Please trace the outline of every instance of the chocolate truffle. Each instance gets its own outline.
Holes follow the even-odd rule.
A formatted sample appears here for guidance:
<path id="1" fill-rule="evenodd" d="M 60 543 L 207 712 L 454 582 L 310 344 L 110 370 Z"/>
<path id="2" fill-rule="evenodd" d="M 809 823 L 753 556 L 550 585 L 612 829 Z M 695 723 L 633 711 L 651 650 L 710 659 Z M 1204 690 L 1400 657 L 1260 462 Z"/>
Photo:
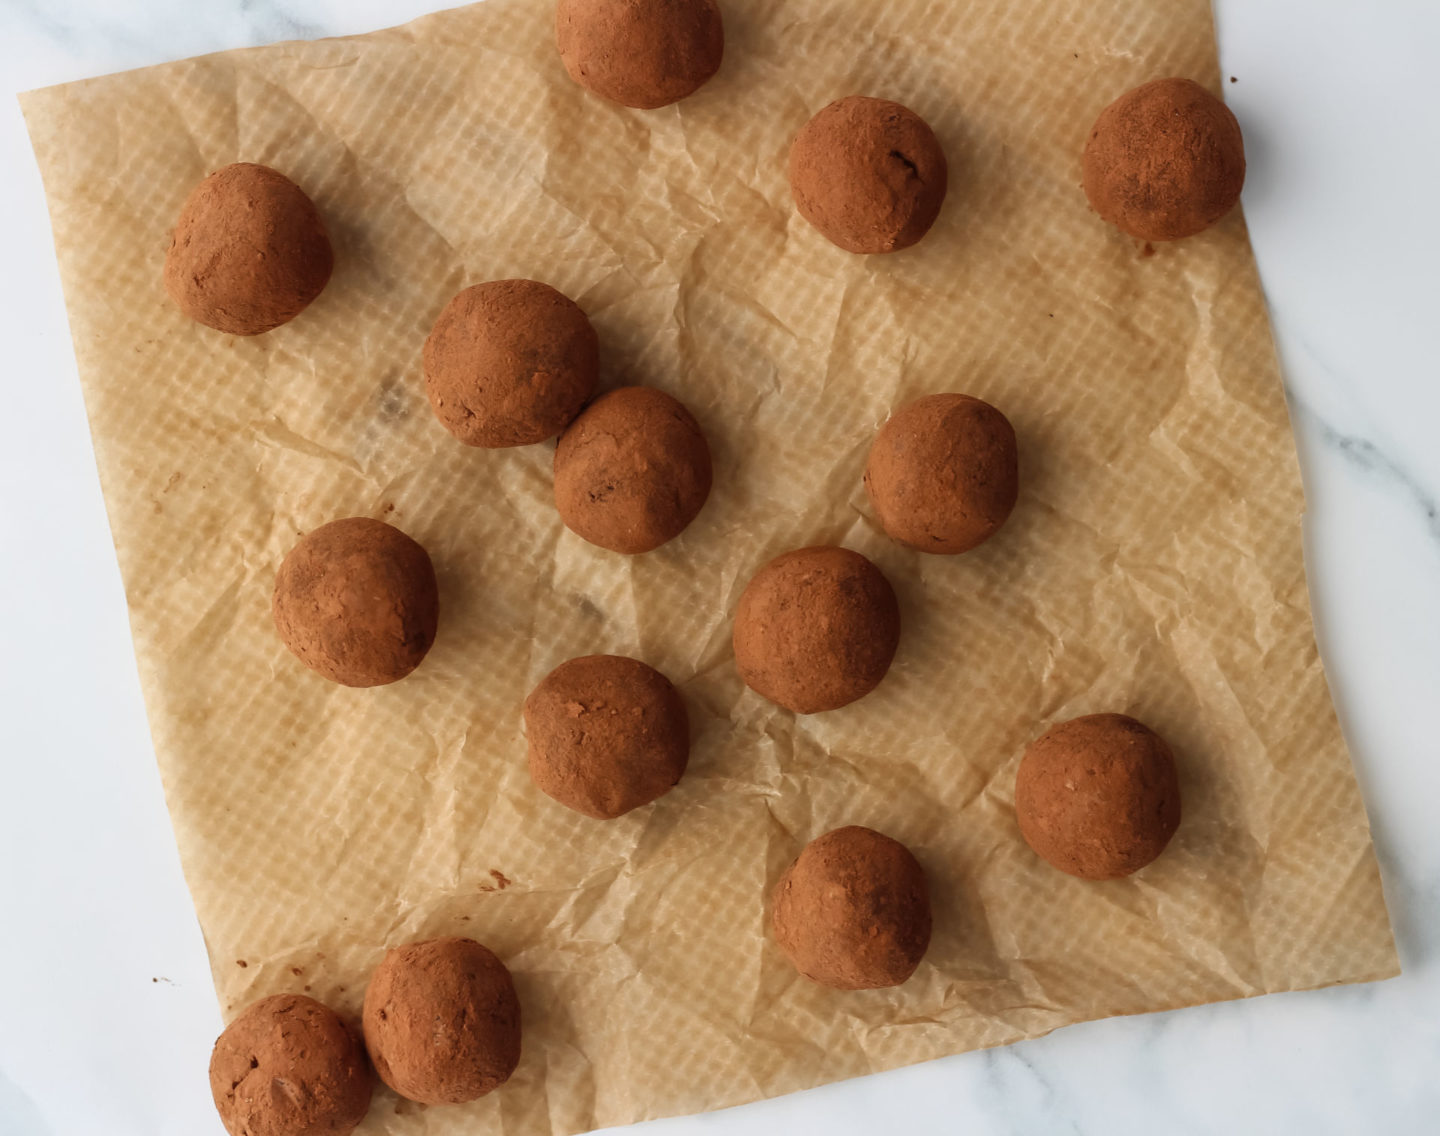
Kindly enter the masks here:
<path id="1" fill-rule="evenodd" d="M 1051 865 L 1074 876 L 1095 880 L 1117 879 L 1139 870 L 1161 854 L 1179 825 L 1181 809 L 1175 758 L 1164 740 L 1136 719 L 1108 712 L 1078 718 L 1055 725 L 1028 747 L 1019 768 L 1016 785 L 1016 808 L 1020 831 L 1031 848 Z"/>
<path id="2" fill-rule="evenodd" d="M 333 271 L 333 251 L 323 221 L 309 197 L 286 176 L 265 166 L 237 162 L 208 175 L 188 196 L 175 226 L 163 269 L 165 289 L 182 313 L 192 319 L 223 332 L 247 337 L 267 332 L 295 318 L 323 291 Z"/>
<path id="3" fill-rule="evenodd" d="M 903 105 L 881 99 L 853 96 L 834 101 L 814 116 L 797 135 L 790 151 L 789 177 L 793 198 L 800 213 L 834 244 L 854 253 L 889 253 L 913 245 L 927 232 L 937 217 L 947 190 L 947 162 L 936 137 L 924 120 Z"/>
<path id="4" fill-rule="evenodd" d="M 1222 101 L 1191 80 L 1174 78 L 1152 81 L 1130 91 L 1105 108 L 1093 126 L 1083 153 L 1083 186 L 1092 208 L 1104 219 L 1130 235 L 1148 241 L 1169 241 L 1193 235 L 1212 225 L 1232 209 L 1241 196 L 1246 167 L 1241 129 L 1235 117 Z"/>
<path id="5" fill-rule="evenodd" d="M 777 942 L 799 972 L 817 983 L 840 990 L 868 989 L 900 985 L 913 974 L 928 948 L 933 923 L 924 872 L 906 846 L 870 828 L 850 826 L 829 832 L 808 844 L 782 877 L 775 893 L 773 921 Z"/>
<path id="6" fill-rule="evenodd" d="M 764 697 L 797 713 L 808 714 L 842 707 L 871 691 L 884 677 L 897 649 L 900 631 L 899 606 L 891 584 L 870 561 L 858 553 L 836 546 L 802 548 L 774 558 L 753 577 L 740 598 L 733 630 L 733 648 L 742 681 Z"/>
<path id="7" fill-rule="evenodd" d="M 428 395 L 437 418 L 459 440 L 473 446 L 497 448 L 534 444 L 556 435 L 577 415 L 594 390 L 598 373 L 598 337 L 583 311 L 562 293 L 538 281 L 513 279 L 484 283 L 462 290 L 442 311 L 424 345 L 423 359 Z"/>
<path id="8" fill-rule="evenodd" d="M 558 0 L 555 21 L 556 42 L 565 68 L 574 81 L 604 98 L 629 107 L 652 109 L 671 104 L 693 93 L 718 71 L 723 57 L 724 35 L 721 14 L 715 0 Z"/>
<path id="9" fill-rule="evenodd" d="M 430 558 L 419 544 L 392 526 L 369 518 L 358 517 L 329 522 L 303 537 L 283 560 L 276 578 L 272 601 L 273 618 L 283 642 L 305 665 L 337 683 L 358 687 L 381 685 L 401 679 L 417 667 L 435 640 L 438 618 L 437 584 Z"/>
<path id="10" fill-rule="evenodd" d="M 1014 506 L 1018 491 L 1017 447 L 1013 429 L 1003 413 L 979 399 L 959 394 L 938 394 L 921 398 L 898 409 L 876 434 L 864 475 L 864 484 L 884 530 L 892 539 L 924 552 L 953 554 L 965 552 L 987 540 L 1004 524 Z"/>
<path id="11" fill-rule="evenodd" d="M 209 1074 L 214 1101 L 226 1131 L 235 1136 L 347 1136 L 365 1117 L 371 1098 L 373 1076 L 361 1043 L 332 1010 L 304 995 L 284 994 L 264 998 L 248 1007 L 219 1036 L 212 1051 Z"/>
<path id="12" fill-rule="evenodd" d="M 364 999 L 363 1026 L 366 1045 L 380 1079 L 401 1096 L 420 1103 L 433 1105 L 469 1102 L 490 1092 L 508 1080 L 519 1062 L 521 1047 L 521 1012 L 514 984 L 507 967 L 485 946 L 467 938 L 442 938 L 401 946 L 388 952 L 373 974 Z"/>
<path id="13" fill-rule="evenodd" d="M 681 533 L 697 515 L 708 497 L 712 482 L 711 456 L 706 439 L 689 411 L 673 397 L 652 388 L 624 387 L 600 396 L 563 432 L 554 457 L 554 492 L 557 508 L 566 526 L 589 542 L 620 553 L 637 554 L 653 550 Z"/>
<path id="14" fill-rule="evenodd" d="M 637 659 L 609 655 L 591 655 L 570 660 L 557 667 L 529 694 L 524 706 L 530 772 L 537 787 L 560 803 L 596 819 L 612 819 L 659 798 L 676 784 L 686 769 L 689 750 L 689 723 L 684 701 L 664 675 Z"/>

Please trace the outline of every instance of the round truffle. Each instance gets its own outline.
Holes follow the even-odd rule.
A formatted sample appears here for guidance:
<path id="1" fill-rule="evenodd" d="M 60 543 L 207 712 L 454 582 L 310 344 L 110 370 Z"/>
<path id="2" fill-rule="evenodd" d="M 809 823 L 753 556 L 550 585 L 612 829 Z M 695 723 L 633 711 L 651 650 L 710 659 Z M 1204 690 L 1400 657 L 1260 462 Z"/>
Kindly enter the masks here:
<path id="1" fill-rule="evenodd" d="M 438 620 L 437 582 L 429 556 L 418 543 L 390 525 L 368 518 L 358 517 L 329 522 L 303 537 L 285 558 L 277 574 L 272 600 L 273 619 L 283 642 L 307 666 L 335 682 L 356 687 L 382 685 L 404 677 L 417 667 L 434 642 Z"/>
<path id="2" fill-rule="evenodd" d="M 1124 715 L 1108 713 L 1081 717 L 1055 725 L 1028 747 L 1019 768 L 1016 785 L 1016 815 L 1023 838 L 1040 857 L 1067 874 L 1093 880 L 1116 879 L 1133 873 L 1160 856 L 1179 825 L 1181 810 L 1178 776 L 1173 755 L 1164 740 L 1140 722 Z"/>
<path id="3" fill-rule="evenodd" d="M 346 1136 L 363 1120 L 371 1099 L 373 1076 L 361 1043 L 332 1010 L 304 995 L 284 994 L 265 998 L 249 1006 L 219 1036 L 212 1051 L 209 1074 L 214 1101 L 225 1129 L 233 1136 Z"/>
<path id="4" fill-rule="evenodd" d="M 923 237 L 938 215 L 946 193 L 948 173 L 945 155 L 928 124 L 907 107 L 885 100 L 854 95 L 831 103 L 814 116 L 799 132 L 790 150 L 789 177 L 793 198 L 800 213 L 832 243 L 854 253 L 882 253 L 908 248 Z"/>
<path id="5" fill-rule="evenodd" d="M 363 1027 L 366 1046 L 380 1079 L 398 1094 L 416 1102 L 432 1105 L 462 1103 L 480 1098 L 505 1082 L 518 1065 L 521 1049 L 521 1009 L 509 970 L 489 949 L 470 938 L 438 938 L 389 950 L 373 975 L 364 998 Z"/>
<path id="6" fill-rule="evenodd" d="M 238 162 L 210 174 L 193 190 L 181 209 L 164 262 L 164 286 L 177 307 L 189 318 L 223 332 L 247 337 L 267 332 L 295 318 L 324 290 L 333 270 L 333 250 L 322 220 L 310 198 L 286 176 L 265 166 Z"/>
<path id="7" fill-rule="evenodd" d="M 781 878 L 774 899 L 773 922 L 777 943 L 802 975 L 825 986 L 847 990 L 889 987 L 901 984 L 913 974 L 928 948 L 932 927 L 930 903 L 923 870 L 911 852 L 900 842 L 868 828 L 850 825 L 828 833 L 809 843 Z"/>
<path id="8" fill-rule="evenodd" d="M 594 654 L 570 660 L 557 667 L 529 694 L 524 706 L 530 772 L 537 787 L 557 801 L 592 818 L 612 819 L 659 798 L 677 783 L 686 769 L 689 750 L 689 723 L 684 701 L 663 674 L 633 658 Z"/>
<path id="9" fill-rule="evenodd" d="M 611 101 L 634 108 L 651 109 L 671 104 L 693 93 L 718 71 L 723 58 L 724 34 L 721 14 L 715 0 L 558 0 L 554 29 L 561 59 L 571 78 L 587 89 Z"/>
<path id="10" fill-rule="evenodd" d="M 463 290 L 442 311 L 424 345 L 423 358 L 428 396 L 436 416 L 449 432 L 467 445 L 500 448 L 538 443 L 559 433 L 577 415 L 595 389 L 598 372 L 598 338 L 586 315 L 574 302 L 550 286 L 536 281 L 511 279 L 482 283 Z"/>
<path id="11" fill-rule="evenodd" d="M 1148 241 L 1169 241 L 1193 235 L 1212 225 L 1230 211 L 1240 199 L 1246 167 L 1241 129 L 1234 115 L 1222 101 L 1190 79 L 1171 78 L 1150 82 L 1131 90 L 1104 109 L 1093 126 L 1083 153 L 1083 186 L 1092 208 L 1104 219 L 1130 235 Z"/>
<path id="12" fill-rule="evenodd" d="M 898 409 L 878 431 L 870 452 L 864 476 L 866 489 L 884 530 L 894 540 L 924 552 L 955 554 L 974 548 L 992 536 L 1009 517 L 1018 495 L 1018 462 L 1015 432 L 1002 412 L 976 398 L 958 394 L 938 394 L 920 398 Z"/>
<path id="13" fill-rule="evenodd" d="M 589 542 L 618 553 L 637 554 L 651 551 L 682 533 L 703 507 L 712 486 L 711 456 L 705 437 L 690 412 L 673 397 L 649 387 L 624 387 L 600 396 L 563 432 L 554 457 L 554 492 L 557 508 L 566 526 Z"/>
<path id="14" fill-rule="evenodd" d="M 768 563 L 751 579 L 739 601 L 733 631 L 733 644 L 738 670 L 744 682 L 763 697 L 797 713 L 808 714 L 842 707 L 864 696 L 881 682 L 892 661 L 899 642 L 900 620 L 897 598 L 887 578 L 863 555 L 843 548 L 821 545 L 785 553 Z"/>

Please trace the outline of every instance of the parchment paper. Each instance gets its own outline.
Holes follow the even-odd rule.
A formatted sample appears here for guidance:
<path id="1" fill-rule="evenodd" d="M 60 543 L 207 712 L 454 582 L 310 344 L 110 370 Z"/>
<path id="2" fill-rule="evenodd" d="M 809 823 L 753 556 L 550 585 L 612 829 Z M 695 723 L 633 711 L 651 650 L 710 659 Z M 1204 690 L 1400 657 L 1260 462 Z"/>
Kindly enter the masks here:
<path id="1" fill-rule="evenodd" d="M 727 60 L 716 80 L 676 107 L 645 113 L 610 106 L 569 82 L 553 50 L 546 0 L 494 0 L 367 36 L 237 51 L 34 92 L 23 100 L 47 188 L 76 349 L 167 800 L 226 1014 L 272 991 L 307 990 L 352 1015 L 384 948 L 423 936 L 467 933 L 494 947 L 515 971 L 525 1011 L 525 1055 L 512 1083 L 472 1106 L 426 1110 L 379 1095 L 365 1133 L 557 1133 L 733 1104 L 1103 1017 L 1390 975 L 1398 970 L 1365 816 L 1317 656 L 1301 563 L 1301 489 L 1272 342 L 1242 218 L 1153 253 L 1091 216 L 1078 185 L 1078 152 L 1099 108 L 1133 83 L 1178 73 L 1221 87 L 1205 0 L 977 0 L 968 4 L 726 0 Z M 440 307 L 468 282 L 535 276 L 576 297 L 600 330 L 605 384 L 649 383 L 680 396 L 703 423 L 717 458 L 714 496 L 682 539 L 637 559 L 590 547 L 563 529 L 550 502 L 552 444 L 495 453 L 461 447 L 433 420 L 422 389 L 420 346 Z M 1182 767 L 1185 819 L 1169 852 L 1134 879 L 1097 885 L 1063 877 L 1028 852 L 1012 819 L 1012 777 L 1025 743 L 1055 720 L 1104 709 L 1135 713 L 1172 741 Z M 268 601 L 277 564 L 300 532 L 353 513 L 385 517 L 428 546 L 442 583 L 442 631 L 427 662 L 395 687 L 349 691 L 304 670 L 275 637 Z M 900 593 L 905 628 L 895 669 L 875 693 L 844 710 L 800 719 L 743 690 L 728 646 L 733 605 L 753 570 L 781 550 L 828 540 L 865 552 Z M 252 340 L 189 324 L 165 300 L 160 277 L 169 228 L 194 183 L 236 159 L 276 165 L 316 198 L 338 245 L 333 284 L 294 324 Z M 656 804 L 610 824 L 584 819 L 537 793 L 525 770 L 520 706 L 530 686 L 566 657 L 602 650 L 642 656 L 681 686 L 695 723 L 692 767 L 679 787 Z M 916 977 L 893 991 L 837 994 L 798 979 L 767 936 L 768 890 L 805 840 L 847 822 L 875 826 L 912 846 L 932 880 L 937 933 Z M 1001 406 L 1019 432 L 1023 490 L 1001 535 L 963 558 L 921 557 L 879 534 L 860 482 L 873 430 L 904 399 L 953 389 Z M 830 246 L 792 211 L 784 174 L 789 139 L 812 112 L 850 92 L 897 98 L 931 121 L 950 158 L 953 184 L 936 228 L 911 252 L 863 259 Z"/>

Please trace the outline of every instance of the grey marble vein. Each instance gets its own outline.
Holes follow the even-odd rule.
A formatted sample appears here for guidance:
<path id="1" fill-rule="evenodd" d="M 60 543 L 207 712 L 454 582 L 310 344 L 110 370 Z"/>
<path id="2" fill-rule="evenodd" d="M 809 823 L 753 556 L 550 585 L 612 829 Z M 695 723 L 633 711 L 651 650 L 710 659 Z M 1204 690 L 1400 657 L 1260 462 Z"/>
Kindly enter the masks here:
<path id="1" fill-rule="evenodd" d="M 985 1085 L 995 1101 L 989 1115 L 1016 1136 L 1028 1136 L 1032 1133 L 1044 1132 L 1053 1136 L 1087 1136 L 1052 1080 L 1040 1069 L 1040 1063 L 1031 1059 L 1025 1045 L 984 1051 Z"/>
<path id="2" fill-rule="evenodd" d="M 5 0 L 0 5 L 0 16 L 8 31 L 21 34 L 24 38 L 45 40 L 78 58 L 134 57 L 138 60 L 154 58 L 157 26 L 137 24 L 132 13 L 121 11 L 111 16 L 83 10 L 83 6 L 47 3 L 43 0 Z"/>
<path id="3" fill-rule="evenodd" d="M 273 0 L 239 0 L 239 9 L 254 33 L 256 43 L 266 43 L 282 39 L 313 39 L 328 34 L 321 25 L 298 18 Z"/>
<path id="4" fill-rule="evenodd" d="M 0 1069 L 0 1131 L 6 1136 L 52 1136 L 53 1131 L 48 1125 L 29 1096 Z"/>
<path id="5" fill-rule="evenodd" d="M 1320 416 L 1291 392 L 1291 411 L 1317 436 L 1325 447 L 1341 456 L 1351 468 L 1368 475 L 1379 482 L 1397 488 L 1415 511 L 1430 537 L 1440 546 L 1440 504 L 1435 496 L 1406 465 L 1376 443 L 1363 435 L 1344 431 Z"/>

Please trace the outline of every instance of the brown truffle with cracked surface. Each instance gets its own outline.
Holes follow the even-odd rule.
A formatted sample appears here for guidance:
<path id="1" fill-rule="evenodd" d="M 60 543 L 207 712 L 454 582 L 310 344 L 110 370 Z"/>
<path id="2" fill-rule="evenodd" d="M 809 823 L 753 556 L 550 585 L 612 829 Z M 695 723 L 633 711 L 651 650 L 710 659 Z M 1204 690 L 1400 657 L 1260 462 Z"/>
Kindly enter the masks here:
<path id="1" fill-rule="evenodd" d="M 854 253 L 881 253 L 904 249 L 916 243 L 928 231 L 938 215 L 947 190 L 947 161 L 938 141 L 925 121 L 903 105 L 880 99 L 852 95 L 827 105 L 804 126 L 792 144 L 789 160 L 789 177 L 793 198 L 800 213 L 834 244 Z"/>
<path id="2" fill-rule="evenodd" d="M 1149 728 L 1126 715 L 1106 713 L 1075 718 L 1052 727 L 1028 747 L 1019 768 L 1016 785 L 1016 811 L 1021 833 L 1032 849 L 1055 868 L 1084 879 L 1105 880 L 1127 876 L 1150 863 L 1163 852 L 1178 826 L 1182 812 L 1176 764 L 1167 743 Z"/>
<path id="3" fill-rule="evenodd" d="M 258 1000 L 232 1021 L 216 1041 L 210 1061 L 209 1076 L 214 1101 L 226 1131 L 235 1136 L 346 1136 L 362 1121 L 369 1107 L 374 1079 L 362 1045 L 333 1011 L 304 995 L 282 994 Z"/>
<path id="4" fill-rule="evenodd" d="M 714 0 L 558 0 L 555 19 L 556 43 L 563 63 L 571 78 L 587 89 L 611 101 L 634 108 L 652 109 L 671 104 L 693 93 L 717 72 L 723 59 L 724 33 L 720 9 Z"/>
<path id="5" fill-rule="evenodd" d="M 952 554 L 968 551 L 991 537 L 1009 517 L 1018 495 L 1018 462 L 1015 432 L 1002 412 L 976 398 L 958 394 L 936 394 L 915 400 L 896 411 L 878 432 L 870 452 L 864 476 L 866 489 L 884 530 L 893 539 L 924 552 Z"/>
<path id="6" fill-rule="evenodd" d="M 473 446 L 500 448 L 538 443 L 559 433 L 579 412 L 594 390 L 598 374 L 598 337 L 584 312 L 574 302 L 548 285 L 533 280 L 511 279 L 477 284 L 458 293 L 442 311 L 424 345 L 423 360 L 428 396 L 438 420 L 459 440 Z"/>
<path id="7" fill-rule="evenodd" d="M 839 708 L 875 689 L 887 672 L 899 643 L 900 623 L 898 603 L 892 587 L 880 570 L 861 554 L 831 545 L 799 549 L 779 556 L 763 567 L 750 581 L 740 599 L 733 629 L 733 648 L 742 680 L 764 698 L 803 715 Z"/>
<path id="8" fill-rule="evenodd" d="M 622 656 L 595 655 L 571 659 L 553 670 L 531 693 L 524 704 L 529 769 L 537 787 L 558 802 L 596 819 L 612 819 L 653 801 L 671 789 L 685 772 L 690 747 L 688 715 L 682 698 L 665 676 L 643 662 Z"/>
<path id="9" fill-rule="evenodd" d="M 295 318 L 322 292 L 333 271 L 333 251 L 323 222 L 311 199 L 289 178 L 266 166 L 236 162 L 209 175 L 189 194 L 174 228 L 163 271 L 165 288 L 178 308 L 191 319 L 231 335 L 251 336 L 267 332 Z"/>
<path id="10" fill-rule="evenodd" d="M 1212 225 L 1230 211 L 1240 199 L 1246 167 L 1242 134 L 1235 116 L 1223 102 L 1190 79 L 1171 78 L 1149 82 L 1126 93 L 1103 110 L 1090 133 L 1082 158 L 1084 190 L 1092 207 L 1101 217 L 1130 235 L 1148 241 L 1170 241 L 1193 235 Z"/>
<path id="11" fill-rule="evenodd" d="M 903 983 L 914 973 L 928 948 L 933 924 L 924 871 L 906 846 L 867 827 L 849 826 L 829 832 L 808 844 L 782 877 L 775 894 L 773 920 L 777 942 L 801 974 L 825 986 L 848 990 L 890 987 Z"/>
<path id="12" fill-rule="evenodd" d="M 407 535 L 379 520 L 357 517 L 329 522 L 303 537 L 281 563 L 272 598 L 272 616 L 283 642 L 305 665 L 337 683 L 357 687 L 381 685 L 403 678 L 417 667 L 434 642 L 438 621 L 438 591 L 433 567 L 426 551 Z"/>
<path id="13" fill-rule="evenodd" d="M 702 509 L 712 486 L 711 456 L 705 437 L 690 412 L 673 397 L 650 387 L 624 387 L 600 396 L 563 432 L 554 457 L 554 492 L 556 504 L 565 525 L 589 542 L 617 552 L 635 554 L 651 551 L 680 534 Z"/>
<path id="14" fill-rule="evenodd" d="M 521 1010 L 509 969 L 489 949 L 471 939 L 453 937 L 413 943 L 390 950 L 374 972 L 364 998 L 363 1026 L 366 1045 L 379 1077 L 398 1094 L 416 1102 L 432 1105 L 462 1103 L 480 1098 L 505 1082 L 518 1065 L 521 1049 Z"/>

